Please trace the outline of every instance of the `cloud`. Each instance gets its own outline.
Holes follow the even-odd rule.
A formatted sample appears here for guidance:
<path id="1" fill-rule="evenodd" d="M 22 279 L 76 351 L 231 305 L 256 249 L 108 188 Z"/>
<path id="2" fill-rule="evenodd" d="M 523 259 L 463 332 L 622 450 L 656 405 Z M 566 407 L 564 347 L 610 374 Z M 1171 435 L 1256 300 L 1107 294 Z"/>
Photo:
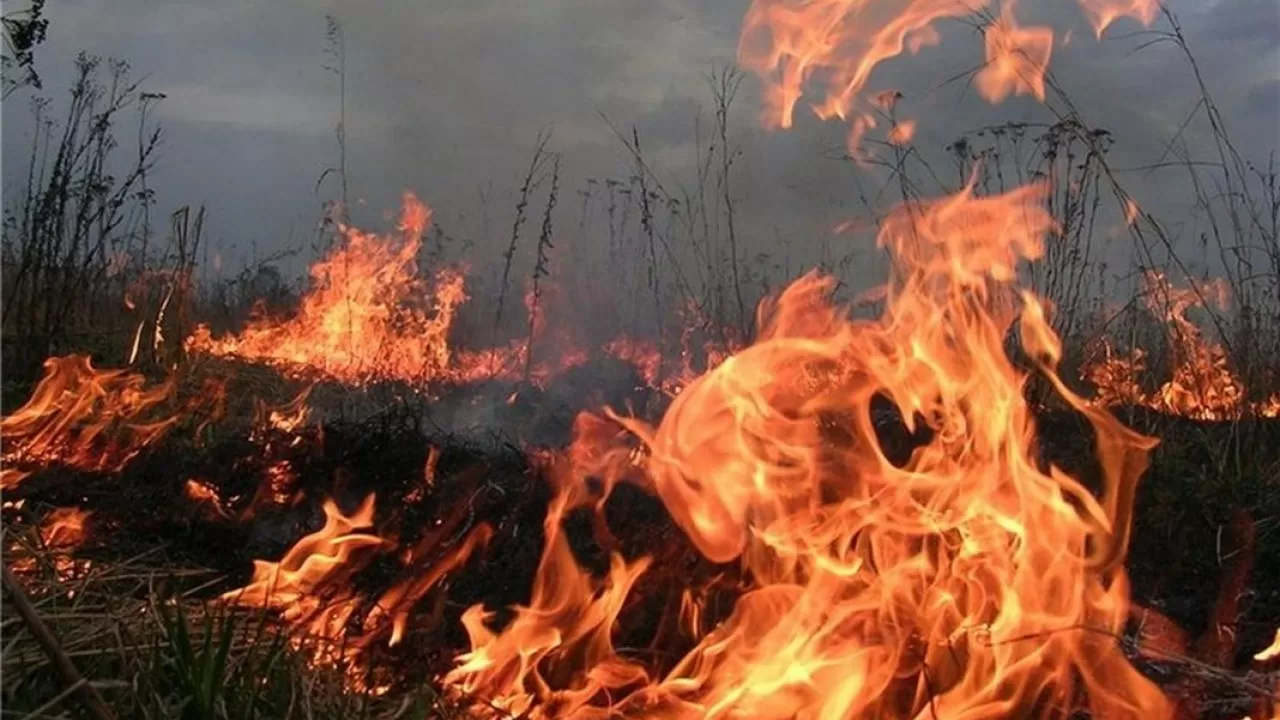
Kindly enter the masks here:
<path id="1" fill-rule="evenodd" d="M 367 201 L 365 216 L 376 222 L 405 189 L 413 190 L 438 209 L 440 220 L 479 234 L 478 216 L 488 212 L 493 228 L 510 212 L 509 199 L 539 130 L 555 126 L 553 146 L 564 154 L 565 188 L 581 188 L 588 177 L 626 176 L 631 161 L 599 113 L 626 129 L 635 123 L 654 165 L 669 178 L 691 182 L 695 159 L 694 120 L 700 107 L 705 128 L 712 118 L 706 73 L 733 61 L 745 3 L 709 3 L 690 0 L 434 0 L 427 9 L 412 0 L 366 3 L 307 0 L 159 3 L 141 0 L 70 0 L 49 6 L 52 36 L 37 58 L 51 95 L 64 94 L 73 54 L 80 49 L 128 58 L 149 89 L 170 95 L 160 106 L 169 141 L 158 177 L 162 203 L 207 202 L 222 241 L 268 248 L 294 243 L 318 214 L 315 179 L 336 161 L 337 81 L 324 69 L 325 14 L 339 16 L 346 32 L 348 160 L 352 192 Z M 846 129 L 802 114 L 790 132 L 766 133 L 756 125 L 759 85 L 748 77 L 732 117 L 734 139 L 744 150 L 735 170 L 744 241 L 772 248 L 780 236 L 794 241 L 796 258 L 835 242 L 818 231 L 862 212 L 860 193 L 876 196 L 885 179 L 823 156 L 842 144 Z M 1169 43 L 1134 52 L 1146 39 L 1132 22 L 1120 22 L 1098 43 L 1074 4 L 1023 1 L 1028 21 L 1043 17 L 1074 31 L 1071 44 L 1055 48 L 1050 68 L 1088 119 L 1116 134 L 1115 164 L 1136 167 L 1157 157 L 1199 99 L 1185 65 Z M 1276 145 L 1279 23 L 1272 0 L 1175 0 L 1177 10 L 1216 99 L 1245 152 L 1260 159 Z M 907 95 L 901 110 L 919 121 L 918 145 L 946 172 L 945 146 L 963 131 L 1008 120 L 1049 121 L 1048 110 L 1022 97 L 989 107 L 961 77 L 981 62 L 981 38 L 968 27 L 946 25 L 943 45 L 877 68 L 869 89 L 899 88 Z M 1134 175 L 1138 194 L 1174 213 L 1183 211 L 1175 177 Z M 20 151 L 29 122 L 20 102 L 4 104 L 5 152 Z M 1213 149 L 1202 125 L 1182 133 L 1193 155 Z M 478 187 L 495 186 L 482 212 Z M 6 163 L 5 181 L 13 181 L 18 163 Z"/>

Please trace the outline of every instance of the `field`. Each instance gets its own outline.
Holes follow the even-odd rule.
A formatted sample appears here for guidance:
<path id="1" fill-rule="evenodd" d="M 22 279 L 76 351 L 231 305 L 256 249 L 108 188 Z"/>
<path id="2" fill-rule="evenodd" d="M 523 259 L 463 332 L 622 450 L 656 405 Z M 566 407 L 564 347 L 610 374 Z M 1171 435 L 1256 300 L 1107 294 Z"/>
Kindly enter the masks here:
<path id="1" fill-rule="evenodd" d="M 988 64 L 973 81 L 985 99 L 1030 93 L 1054 107 L 1055 123 L 1002 125 L 956 140 L 959 184 L 923 190 L 936 175 L 911 144 L 913 126 L 882 96 L 847 114 L 880 120 L 878 135 L 855 122 L 849 161 L 887 178 L 899 196 L 882 209 L 862 198 L 886 268 L 877 294 L 856 286 L 850 258 L 798 273 L 763 252 L 750 259 L 734 199 L 730 108 L 744 76 L 731 69 L 711 77 L 715 140 L 700 146 L 693 190 L 663 184 L 636 131 L 614 131 L 631 164 L 619 176 L 570 190 L 549 136 L 539 135 L 496 259 L 474 257 L 436 223 L 433 208 L 406 192 L 398 219 L 378 228 L 354 227 L 336 201 L 305 279 L 286 280 L 272 258 L 210 281 L 203 209 L 180 208 L 158 232 L 147 182 L 160 134 L 141 130 L 122 174 L 111 155 L 123 113 L 154 102 L 119 65 L 82 57 L 66 114 L 35 139 L 25 189 L 6 210 L 3 259 L 3 695 L 5 717 L 361 718 L 838 717 L 1275 717 L 1280 681 L 1280 202 L 1275 169 L 1250 166 L 1232 144 L 1207 87 L 1199 108 L 1219 155 L 1184 167 L 1219 273 L 1197 277 L 1164 222 L 1142 208 L 1108 163 L 1108 134 L 1085 124 L 1037 59 L 1035 36 L 985 12 Z M 1175 16 L 1151 5 L 1133 15 L 1183 51 L 1191 78 L 1200 72 Z M 1108 280 L 1102 246 L 1115 235 L 1132 242 L 1131 281 Z M 785 22 L 756 2 L 743 27 Z M 745 49 L 738 63 L 773 83 L 778 81 Z M 828 70 L 858 58 L 821 56 Z"/>

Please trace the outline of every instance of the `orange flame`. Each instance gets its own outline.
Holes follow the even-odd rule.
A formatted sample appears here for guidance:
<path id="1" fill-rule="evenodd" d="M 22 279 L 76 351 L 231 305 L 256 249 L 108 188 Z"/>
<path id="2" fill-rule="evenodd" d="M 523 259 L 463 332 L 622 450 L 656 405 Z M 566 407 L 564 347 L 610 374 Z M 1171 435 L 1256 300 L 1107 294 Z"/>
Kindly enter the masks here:
<path id="1" fill-rule="evenodd" d="M 901 146 L 910 144 L 915 135 L 916 126 L 916 122 L 912 120 L 905 120 L 895 124 L 891 129 L 886 139 L 891 144 Z"/>
<path id="2" fill-rule="evenodd" d="M 882 62 L 939 42 L 937 22 L 965 17 L 988 8 L 991 0 L 754 0 L 744 20 L 738 48 L 738 64 L 758 75 L 764 83 L 763 120 L 767 128 L 791 128 L 796 107 L 810 81 L 822 82 L 825 91 L 811 109 L 823 120 L 836 118 L 852 122 L 848 148 L 858 158 L 860 138 L 878 123 L 873 113 L 861 106 L 873 107 L 875 103 L 860 100 L 874 69 Z M 1018 28 L 1011 15 L 1012 0 L 1006 0 L 999 20 L 985 30 L 987 65 L 976 78 L 981 94 L 996 102 L 1013 93 L 1026 93 L 1044 99 L 1044 76 L 1054 40 L 1051 28 Z M 1158 0 L 1078 0 L 1099 35 L 1119 17 L 1133 17 L 1149 27 L 1159 10 Z"/>
<path id="3" fill-rule="evenodd" d="M 267 608 L 279 611 L 283 619 L 303 629 L 307 637 L 333 641 L 338 640 L 358 602 L 348 580 L 361 567 L 354 558 L 370 550 L 386 548 L 386 541 L 374 534 L 356 531 L 373 526 L 374 496 L 370 495 L 352 515 L 345 515 L 333 500 L 326 500 L 323 506 L 326 521 L 321 528 L 298 541 L 279 562 L 255 560 L 252 581 L 243 588 L 226 593 L 223 597 L 247 606 Z M 332 647 L 319 648 L 317 659 L 338 660 L 331 655 Z"/>
<path id="4" fill-rule="evenodd" d="M 561 489 L 547 517 L 547 542 L 530 604 L 500 633 L 487 628 L 481 607 L 468 610 L 465 621 L 473 646 L 446 680 L 507 710 L 531 717 L 597 717 L 606 696 L 614 714 L 644 711 L 666 717 L 991 717 L 1068 714 L 1067 707 L 1083 707 L 1102 717 L 1168 716 L 1171 707 L 1156 687 L 1128 664 L 1113 636 L 1122 631 L 1130 609 L 1124 568 L 1134 488 L 1153 443 L 1067 390 L 1054 371 L 1062 350 L 1038 300 L 1014 286 L 1018 261 L 1039 258 L 1051 218 L 1042 205 L 1044 186 L 1033 186 L 995 197 L 978 198 L 968 192 L 890 216 L 880 236 L 901 269 L 886 288 L 886 314 L 874 321 L 852 321 L 826 301 L 833 281 L 810 274 L 761 307 L 757 341 L 683 390 L 656 430 L 635 419 L 615 418 L 643 440 L 648 452 L 642 484 L 656 493 L 699 551 L 713 562 L 741 562 L 752 583 L 729 619 L 710 633 L 664 678 L 650 683 L 644 668 L 619 656 L 608 635 L 625 597 L 648 564 L 614 557 L 607 577 L 596 581 L 578 567 L 558 528 L 565 510 L 587 502 L 586 475 L 620 474 L 634 462 L 631 450 L 575 448 L 576 473 L 559 473 Z M 1087 416 L 1097 430 L 1105 484 L 1100 499 L 1056 467 L 1043 468 L 1033 454 L 1036 427 L 1022 392 L 1027 377 L 1006 357 L 1004 340 L 1011 329 L 1063 398 Z M 892 398 L 912 428 L 925 423 L 933 434 L 901 468 L 886 459 L 869 417 L 876 395 Z M 823 429 L 834 418 L 845 418 L 850 438 L 841 442 Z"/>
<path id="5" fill-rule="evenodd" d="M 68 584 L 86 575 L 94 567 L 90 560 L 75 557 L 71 554 L 82 545 L 89 536 L 87 524 L 94 511 L 71 507 L 55 508 L 44 518 L 38 528 L 38 534 L 43 547 L 54 552 L 47 554 L 32 554 L 24 543 L 14 541 L 5 550 L 5 563 L 15 574 L 26 575 L 34 573 L 43 566 L 50 568 L 60 583 Z M 76 593 L 75 587 L 69 587 L 64 590 L 66 598 L 73 598 Z"/>
<path id="6" fill-rule="evenodd" d="M 1011 1 L 1003 6 L 1000 18 L 985 29 L 986 66 L 975 76 L 975 83 L 981 96 L 994 103 L 999 103 L 1011 94 L 1031 94 L 1041 101 L 1045 100 L 1045 74 L 1051 55 L 1054 40 L 1053 31 L 1047 27 L 1019 27 L 1013 16 Z"/>
<path id="7" fill-rule="evenodd" d="M 307 400 L 313 388 L 308 386 L 292 400 L 282 406 L 269 408 L 263 405 L 257 406 L 258 422 L 262 424 L 265 416 L 265 425 L 277 431 L 285 433 L 293 433 L 307 421 L 310 410 L 307 404 Z"/>
<path id="8" fill-rule="evenodd" d="M 1280 658 L 1280 629 L 1278 629 L 1272 643 L 1266 648 L 1254 655 L 1254 659 L 1261 662 L 1269 661 L 1276 658 Z"/>
<path id="9" fill-rule="evenodd" d="M 82 545 L 87 536 L 86 523 L 93 512 L 79 508 L 68 507 L 56 509 L 46 517 L 40 528 L 40 536 L 45 545 L 50 548 L 62 550 L 73 549 Z"/>
<path id="10" fill-rule="evenodd" d="M 565 513 L 586 500 L 585 494 L 568 483 L 551 503 L 544 523 L 545 545 L 530 605 L 515 608 L 515 619 L 499 634 L 487 627 L 492 617 L 480 604 L 469 608 L 462 617 L 473 649 L 458 658 L 459 666 L 445 677 L 445 683 L 453 684 L 469 695 L 490 698 L 494 706 L 508 713 L 528 717 L 567 716 L 590 701 L 601 688 L 619 687 L 647 678 L 643 670 L 618 658 L 609 635 L 630 589 L 650 563 L 646 558 L 630 564 L 614 554 L 606 579 L 597 582 L 589 572 L 578 568 L 561 526 Z M 566 688 L 553 692 L 541 666 L 546 663 L 569 664 L 583 672 Z M 532 714 L 536 702 L 558 709 Z"/>
<path id="11" fill-rule="evenodd" d="M 482 523 L 471 529 L 460 543 L 452 544 L 444 538 L 455 526 L 447 522 L 425 537 L 407 556 L 406 563 L 434 551 L 436 558 L 421 571 L 402 580 L 377 598 L 352 638 L 354 616 L 369 600 L 354 589 L 351 578 L 364 569 L 375 556 L 392 548 L 395 543 L 365 530 L 373 526 L 375 496 L 370 494 L 354 513 L 345 515 L 331 498 L 324 502 L 325 523 L 321 528 L 297 541 L 279 562 L 255 560 L 252 579 L 245 587 L 223 594 L 223 598 L 240 605 L 276 610 L 293 631 L 294 646 L 310 648 L 313 663 L 342 666 L 355 690 L 379 693 L 386 688 L 370 685 L 358 661 L 374 641 L 385 633 L 391 647 L 402 641 L 412 607 L 444 577 L 458 567 L 491 538 L 493 529 Z"/>
<path id="12" fill-rule="evenodd" d="M 199 507 L 204 508 L 213 517 L 223 519 L 231 517 L 215 487 L 209 482 L 195 478 L 189 478 L 184 485 L 184 495 Z"/>
<path id="13" fill-rule="evenodd" d="M 1098 341 L 1099 355 L 1082 367 L 1082 376 L 1096 388 L 1095 403 L 1106 406 L 1127 404 L 1145 406 L 1161 412 L 1203 420 L 1226 420 L 1240 417 L 1248 412 L 1265 417 L 1280 416 L 1280 394 L 1255 403 L 1248 403 L 1244 386 L 1231 368 L 1226 349 L 1221 344 L 1208 341 L 1197 326 L 1187 315 L 1188 311 L 1207 302 L 1222 306 L 1226 304 L 1229 292 L 1225 282 L 1218 281 L 1182 288 L 1174 287 L 1162 272 L 1149 272 L 1145 277 L 1147 307 L 1161 318 L 1167 327 L 1173 365 L 1171 378 L 1153 393 L 1144 393 L 1137 379 L 1146 368 L 1144 351 L 1136 347 L 1126 356 L 1117 353 L 1105 336 Z"/>
<path id="14" fill-rule="evenodd" d="M 589 354 L 565 327 L 551 327 L 547 320 L 547 307 L 565 304 L 559 286 L 543 279 L 536 298 L 530 285 L 523 300 L 529 317 L 528 336 L 495 347 L 462 350 L 450 346 L 449 337 L 459 307 L 467 301 L 463 268 L 440 268 L 429 284 L 419 277 L 416 259 L 432 212 L 407 193 L 400 223 L 401 237 L 382 237 L 344 226 L 345 245 L 310 267 L 313 284 L 296 315 L 287 319 L 257 318 L 240 334 L 215 340 L 207 326 L 200 325 L 186 341 L 188 351 L 265 362 L 295 376 L 320 375 L 356 385 L 382 380 L 401 380 L 423 387 L 441 383 L 465 383 L 492 378 L 515 379 L 526 376 L 536 385 L 545 386 L 552 377 L 589 360 Z M 658 364 L 655 356 L 635 357 L 647 374 Z"/>
<path id="15" fill-rule="evenodd" d="M 879 0 L 754 0 L 745 18 L 738 53 L 739 64 L 760 75 L 766 83 L 764 98 L 764 122 L 769 128 L 788 128 L 793 124 L 794 109 L 801 96 L 803 85 L 816 75 L 825 79 L 826 97 L 813 108 L 821 119 L 849 118 L 872 71 L 880 62 L 937 41 L 937 34 L 932 24 L 939 19 L 963 17 L 976 9 L 956 0 L 909 0 L 905 3 Z"/>
<path id="16" fill-rule="evenodd" d="M 380 378 L 432 381 L 448 374 L 451 356 L 447 340 L 457 306 L 466 300 L 464 277 L 460 271 L 450 268 L 439 270 L 430 289 L 428 308 L 408 306 L 407 301 L 416 299 L 424 288 L 417 272 L 417 257 L 432 211 L 406 193 L 399 229 L 402 237 L 381 237 L 344 227 L 345 244 L 327 258 L 311 266 L 313 289 L 305 296 L 296 317 L 282 321 L 263 319 L 253 323 L 239 335 L 218 340 L 212 337 L 207 327 L 200 327 L 187 342 L 190 350 L 266 362 L 296 372 L 314 371 L 355 385 Z"/>
<path id="17" fill-rule="evenodd" d="M 151 411 L 171 396 L 174 385 L 172 378 L 149 388 L 143 375 L 125 370 L 96 370 L 87 356 L 50 357 L 44 364 L 45 372 L 29 401 L 14 413 L 0 420 L 0 436 L 4 441 L 3 461 L 7 468 L 2 478 L 6 489 L 21 481 L 27 475 L 11 466 L 29 463 L 42 465 L 57 462 L 85 471 L 118 472 L 135 456 L 166 433 L 177 421 L 176 417 L 147 421 Z"/>
<path id="18" fill-rule="evenodd" d="M 1127 17 L 1137 20 L 1144 26 L 1150 26 L 1160 10 L 1159 0 L 1078 0 L 1099 38 L 1111 24 L 1120 18 Z"/>

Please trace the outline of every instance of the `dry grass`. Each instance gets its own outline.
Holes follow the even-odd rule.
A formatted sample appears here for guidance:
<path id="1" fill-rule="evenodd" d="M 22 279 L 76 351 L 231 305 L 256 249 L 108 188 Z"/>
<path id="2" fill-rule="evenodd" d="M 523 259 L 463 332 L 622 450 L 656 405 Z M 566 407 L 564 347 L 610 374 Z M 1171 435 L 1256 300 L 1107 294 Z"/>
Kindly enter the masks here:
<path id="1" fill-rule="evenodd" d="M 6 564 L 16 570 L 21 589 L 60 647 L 60 653 L 102 698 L 110 715 L 119 718 L 179 718 L 199 720 L 242 718 L 340 718 L 347 720 L 406 718 L 456 718 L 461 716 L 431 688 L 392 698 L 350 692 L 337 670 L 312 667 L 270 617 L 230 609 L 221 603 L 198 600 L 204 590 L 222 579 L 207 570 L 175 568 L 164 560 L 162 549 L 113 562 L 85 561 L 40 545 L 37 534 L 29 528 L 5 527 Z M 6 590 L 1 662 L 3 717 L 58 718 L 83 716 L 83 688 L 67 683 L 22 616 L 13 611 L 13 600 Z"/>

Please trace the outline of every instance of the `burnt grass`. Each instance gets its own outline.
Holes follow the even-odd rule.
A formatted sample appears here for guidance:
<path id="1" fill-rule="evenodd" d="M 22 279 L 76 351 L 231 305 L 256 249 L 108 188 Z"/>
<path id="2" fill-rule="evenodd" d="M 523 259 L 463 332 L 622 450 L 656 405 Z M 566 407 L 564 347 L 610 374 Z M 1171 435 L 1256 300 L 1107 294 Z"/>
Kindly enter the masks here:
<path id="1" fill-rule="evenodd" d="M 48 466 L 29 477 L 4 499 L 26 501 L 20 510 L 7 509 L 5 520 L 35 523 L 52 507 L 76 506 L 92 510 L 88 541 L 76 554 L 104 563 L 149 552 L 175 568 L 207 567 L 223 578 L 199 591 L 208 598 L 247 583 L 254 559 L 279 559 L 294 542 L 323 523 L 322 500 L 330 496 L 349 513 L 371 492 L 377 495 L 376 532 L 407 548 L 433 537 L 430 551 L 406 564 L 392 551 L 371 558 L 353 582 L 371 599 L 400 579 L 414 576 L 481 522 L 494 528 L 489 545 L 417 602 L 406 639 L 392 650 L 376 642 L 369 661 L 403 687 L 419 686 L 447 669 L 468 643 L 460 619 L 465 608 L 482 603 L 504 623 L 509 606 L 527 602 L 544 543 L 543 523 L 552 490 L 522 447 L 563 447 L 575 413 L 607 404 L 655 414 L 664 403 L 625 368 L 612 366 L 566 375 L 545 390 L 509 383 L 467 387 L 427 400 L 395 389 L 385 392 L 390 401 L 372 411 L 331 413 L 300 431 L 301 442 L 286 434 L 251 439 L 245 427 L 216 430 L 199 438 L 178 431 L 134 459 L 121 475 L 105 475 Z M 1128 566 L 1135 602 L 1163 613 L 1187 633 L 1201 662 L 1185 665 L 1132 655 L 1141 667 L 1165 686 L 1205 695 L 1201 715 L 1237 716 L 1250 705 L 1231 680 L 1251 670 L 1251 656 L 1268 644 L 1280 619 L 1280 419 L 1206 423 L 1136 409 L 1117 410 L 1128 425 L 1162 438 L 1139 488 Z M 732 609 L 734 569 L 703 561 L 673 524 L 659 501 L 624 482 L 605 505 L 612 546 L 630 559 L 647 554 L 655 560 L 621 614 L 615 645 L 663 670 L 692 645 L 674 622 L 684 588 L 695 588 L 706 596 L 706 616 L 713 622 Z M 1038 416 L 1040 455 L 1088 483 L 1098 483 L 1093 433 L 1083 417 L 1061 410 Z M 585 509 L 566 519 L 566 533 L 582 565 L 604 573 L 609 554 Z M 269 468 L 286 461 L 295 479 L 292 502 L 248 510 Z M 877 423 L 887 455 L 904 461 L 917 440 L 892 416 Z M 226 507 L 222 514 L 183 495 L 191 477 L 215 486 Z M 433 489 L 422 492 L 430 447 L 440 450 Z M 604 375 L 613 391 L 585 392 Z M 1204 676 L 1204 663 L 1222 671 Z M 177 579 L 164 592 L 182 589 Z"/>

